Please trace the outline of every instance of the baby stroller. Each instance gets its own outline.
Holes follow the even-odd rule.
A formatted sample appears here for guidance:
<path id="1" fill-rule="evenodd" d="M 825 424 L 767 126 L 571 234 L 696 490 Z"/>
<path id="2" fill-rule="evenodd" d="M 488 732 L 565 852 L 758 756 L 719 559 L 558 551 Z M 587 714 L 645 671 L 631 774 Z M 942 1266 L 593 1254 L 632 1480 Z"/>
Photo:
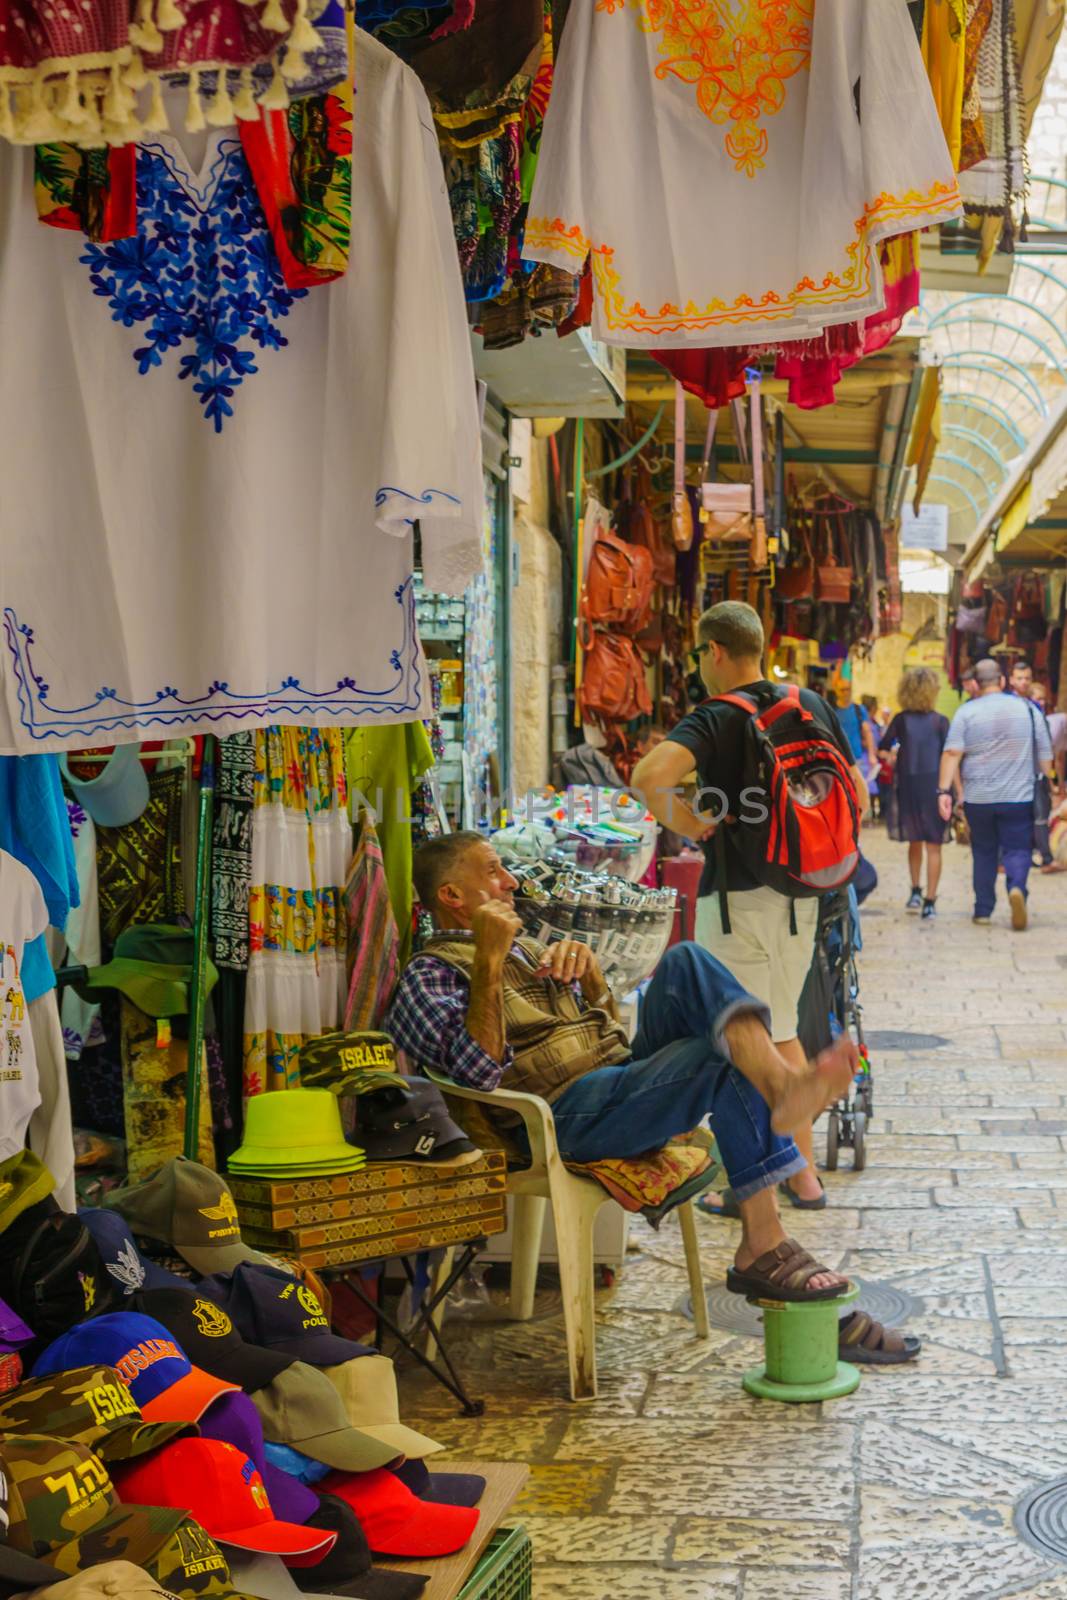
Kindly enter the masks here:
<path id="1" fill-rule="evenodd" d="M 866 1131 L 873 1109 L 873 1078 L 863 1032 L 856 954 L 861 947 L 857 891 L 853 885 L 822 896 L 813 962 L 801 997 L 799 1037 L 808 1056 L 813 1058 L 849 1030 L 859 1047 L 860 1064 L 848 1094 L 830 1108 L 828 1118 L 826 1168 L 837 1171 L 840 1147 L 853 1149 L 853 1171 L 862 1172 L 866 1165 Z"/>

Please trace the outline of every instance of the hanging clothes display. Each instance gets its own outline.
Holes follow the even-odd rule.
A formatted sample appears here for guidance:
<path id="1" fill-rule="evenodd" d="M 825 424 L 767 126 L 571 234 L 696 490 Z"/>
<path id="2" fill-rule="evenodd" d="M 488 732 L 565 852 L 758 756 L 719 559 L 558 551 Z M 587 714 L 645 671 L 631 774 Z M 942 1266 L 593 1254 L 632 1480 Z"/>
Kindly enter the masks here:
<path id="1" fill-rule="evenodd" d="M 244 1020 L 244 1096 L 299 1085 L 298 1051 L 306 1039 L 341 1026 L 346 993 L 345 934 L 342 894 L 352 850 L 342 736 L 339 731 L 297 727 L 274 727 L 256 732 L 250 904 L 250 942 Z"/>
<path id="2" fill-rule="evenodd" d="M 30 1120 L 41 1099 L 34 1044 L 22 974 L 24 952 L 27 944 L 43 935 L 48 923 L 48 912 L 41 888 L 32 872 L 7 852 L 0 849 L 0 1161 L 18 1154 L 23 1148 Z"/>
<path id="3" fill-rule="evenodd" d="M 248 958 L 253 812 L 256 761 L 255 736 L 249 732 L 234 734 L 220 742 L 217 763 L 211 885 L 211 928 L 214 962 L 220 969 L 247 970 Z"/>
<path id="4" fill-rule="evenodd" d="M 908 15 L 901 6 L 852 0 L 805 0 L 728 14 L 671 0 L 575 0 L 562 42 L 527 222 L 524 257 L 579 271 L 590 255 L 595 289 L 593 332 L 597 338 L 629 347 L 712 346 L 809 338 L 838 323 L 855 323 L 885 308 L 885 289 L 876 246 L 885 238 L 956 217 L 961 209 L 956 179 Z"/>
<path id="5" fill-rule="evenodd" d="M 380 1028 L 393 995 L 400 971 L 398 928 L 390 901 L 381 847 L 372 814 L 364 808 L 359 816 L 355 849 L 343 892 L 346 934 L 346 997 L 343 1020 L 345 1029 L 355 1031 Z M 407 944 L 410 952 L 410 909 Z"/>
<path id="6" fill-rule="evenodd" d="M 181 860 L 184 773 L 178 770 L 152 772 L 148 780 L 150 798 L 144 811 L 134 821 L 118 827 L 96 826 L 97 873 L 101 937 L 107 953 L 124 930 L 137 923 L 171 923 L 184 913 L 185 905 Z"/>
<path id="7" fill-rule="evenodd" d="M 1016 44 L 1014 0 L 994 0 L 978 49 L 975 67 L 978 111 L 971 125 L 971 138 L 980 137 L 984 153 L 981 159 L 972 160 L 959 179 L 966 212 L 976 215 L 1001 214 L 1010 222 L 1013 206 L 1022 196 L 1025 184 L 1023 104 Z M 970 154 L 975 157 L 979 152 L 973 147 Z"/>
<path id="8" fill-rule="evenodd" d="M 196 171 L 174 134 L 157 134 L 137 147 L 137 238 L 100 245 L 38 225 L 34 213 L 32 152 L 0 146 L 0 317 L 7 332 L 0 384 L 0 452 L 7 514 L 22 533 L 5 554 L 0 753 L 74 748 L 202 727 L 221 734 L 275 720 L 314 726 L 412 720 L 430 708 L 411 588 L 413 521 L 420 520 L 425 580 L 437 592 L 460 593 L 480 569 L 483 502 L 477 400 L 463 294 L 432 120 L 423 91 L 409 69 L 369 35 L 357 32 L 356 88 L 371 136 L 354 141 L 352 257 L 360 266 L 323 292 L 285 287 L 238 136 L 214 131 Z M 55 571 L 77 573 L 77 582 L 56 586 Z"/>
<path id="9" fill-rule="evenodd" d="M 434 753 L 424 723 L 417 722 L 389 728 L 348 730 L 344 739 L 350 817 L 357 829 L 368 805 L 375 813 L 374 827 L 398 934 L 400 966 L 410 958 L 413 898 L 412 875 L 413 842 L 412 835 L 413 799 L 423 777 L 434 765 Z"/>

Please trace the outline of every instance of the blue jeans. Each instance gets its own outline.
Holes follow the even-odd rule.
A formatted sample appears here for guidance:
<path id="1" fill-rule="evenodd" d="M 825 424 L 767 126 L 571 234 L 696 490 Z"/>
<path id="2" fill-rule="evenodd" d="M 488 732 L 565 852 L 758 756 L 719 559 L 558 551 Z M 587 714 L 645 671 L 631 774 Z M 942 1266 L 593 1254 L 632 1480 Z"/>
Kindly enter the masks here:
<path id="1" fill-rule="evenodd" d="M 708 1116 L 731 1187 L 740 1202 L 804 1169 L 805 1163 L 793 1140 L 772 1133 L 767 1102 L 730 1061 L 723 1030 L 734 1015 L 754 1012 L 770 1027 L 769 1008 L 746 992 L 719 961 L 695 943 L 685 942 L 667 950 L 643 998 L 631 1061 L 593 1070 L 571 1084 L 552 1106 L 558 1142 L 564 1158 L 576 1162 L 633 1157 L 662 1148 L 673 1136 L 693 1130 Z"/>
<path id="2" fill-rule="evenodd" d="M 1006 803 L 965 803 L 964 808 L 971 835 L 975 916 L 991 916 L 995 906 L 998 862 L 1003 860 L 1008 890 L 1018 887 L 1025 893 L 1031 864 L 1034 834 L 1034 815 L 1032 801 Z"/>

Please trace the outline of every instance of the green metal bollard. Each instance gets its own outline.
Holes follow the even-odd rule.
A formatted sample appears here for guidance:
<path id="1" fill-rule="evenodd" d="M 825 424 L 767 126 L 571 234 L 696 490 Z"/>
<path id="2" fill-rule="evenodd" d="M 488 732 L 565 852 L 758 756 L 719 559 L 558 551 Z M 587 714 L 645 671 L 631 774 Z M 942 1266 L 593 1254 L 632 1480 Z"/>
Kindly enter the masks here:
<path id="1" fill-rule="evenodd" d="M 749 1302 L 759 1306 L 763 1314 L 765 1364 L 746 1371 L 742 1379 L 744 1390 L 757 1397 L 791 1403 L 811 1403 L 843 1397 L 855 1391 L 862 1377 L 858 1366 L 838 1360 L 840 1308 L 856 1300 L 860 1291 L 851 1284 L 847 1292 L 836 1299 L 810 1302 L 780 1302 L 752 1297 Z"/>

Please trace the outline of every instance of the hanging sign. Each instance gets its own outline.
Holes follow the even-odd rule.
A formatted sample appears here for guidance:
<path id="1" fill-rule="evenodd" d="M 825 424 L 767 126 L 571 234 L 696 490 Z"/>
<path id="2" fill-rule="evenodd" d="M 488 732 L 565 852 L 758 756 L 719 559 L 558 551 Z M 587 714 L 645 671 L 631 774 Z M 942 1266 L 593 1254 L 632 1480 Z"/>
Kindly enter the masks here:
<path id="1" fill-rule="evenodd" d="M 917 549 L 938 553 L 947 552 L 949 508 L 946 504 L 924 502 L 917 514 L 910 506 L 905 506 L 902 511 L 900 532 L 900 545 L 902 549 Z"/>

